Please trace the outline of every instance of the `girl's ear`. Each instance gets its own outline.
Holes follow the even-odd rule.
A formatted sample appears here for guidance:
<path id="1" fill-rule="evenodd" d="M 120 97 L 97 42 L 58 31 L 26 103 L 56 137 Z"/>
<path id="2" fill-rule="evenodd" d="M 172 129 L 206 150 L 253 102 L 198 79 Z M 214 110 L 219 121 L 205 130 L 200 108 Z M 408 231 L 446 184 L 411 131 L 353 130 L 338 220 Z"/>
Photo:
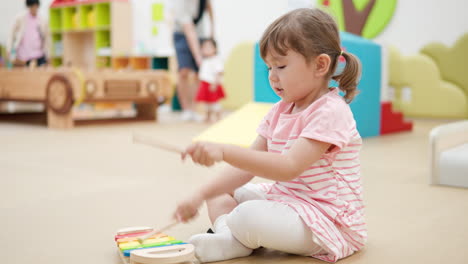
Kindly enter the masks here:
<path id="1" fill-rule="evenodd" d="M 315 68 L 317 77 L 322 77 L 327 75 L 330 67 L 331 61 L 331 59 L 329 55 L 325 54 L 319 54 L 315 59 Z"/>

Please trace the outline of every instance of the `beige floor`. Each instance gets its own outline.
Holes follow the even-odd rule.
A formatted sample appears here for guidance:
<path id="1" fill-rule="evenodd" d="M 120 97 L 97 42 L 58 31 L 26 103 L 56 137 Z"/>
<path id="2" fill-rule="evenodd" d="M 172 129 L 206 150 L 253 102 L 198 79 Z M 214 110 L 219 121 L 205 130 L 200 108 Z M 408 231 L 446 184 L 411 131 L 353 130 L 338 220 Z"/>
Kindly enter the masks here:
<path id="1" fill-rule="evenodd" d="M 163 225 L 167 223 L 176 202 L 217 173 L 223 165 L 210 169 L 198 167 L 189 162 L 181 163 L 177 155 L 131 143 L 131 132 L 136 131 L 143 132 L 183 146 L 204 129 L 207 125 L 181 123 L 173 120 L 171 116 L 163 116 L 159 123 L 148 122 L 82 126 L 68 132 L 47 130 L 43 123 L 0 121 L 0 249 L 1 263 L 18 264 L 79 264 L 88 263 L 111 264 L 119 263 L 113 239 L 116 230 L 123 227 L 146 225 Z M 363 174 L 369 231 L 369 241 L 365 250 L 339 262 L 367 264 L 384 263 L 468 263 L 468 189 L 433 186 L 428 185 L 428 131 L 441 121 L 416 121 L 414 132 L 397 134 L 365 140 L 362 158 Z M 260 249 L 251 257 L 232 260 L 225 263 L 324 263 L 310 258 L 292 256 Z M 205 231 L 209 224 L 204 207 L 200 217 L 190 224 L 177 226 L 167 233 L 185 241 L 190 235 Z"/>

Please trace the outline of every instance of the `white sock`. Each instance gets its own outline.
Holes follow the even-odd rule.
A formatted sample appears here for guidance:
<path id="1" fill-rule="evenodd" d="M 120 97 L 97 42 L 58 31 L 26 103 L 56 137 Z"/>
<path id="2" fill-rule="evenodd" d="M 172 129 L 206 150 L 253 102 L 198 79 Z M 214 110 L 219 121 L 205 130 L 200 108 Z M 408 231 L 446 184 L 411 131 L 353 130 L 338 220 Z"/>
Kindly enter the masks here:
<path id="1" fill-rule="evenodd" d="M 192 236 L 188 241 L 195 246 L 195 252 L 196 256 L 200 262 L 208 262 L 221 261 L 250 255 L 253 250 L 244 246 L 235 238 L 233 236 L 229 228 L 226 223 L 227 214 L 218 217 L 213 226 L 215 234 L 200 234 Z"/>

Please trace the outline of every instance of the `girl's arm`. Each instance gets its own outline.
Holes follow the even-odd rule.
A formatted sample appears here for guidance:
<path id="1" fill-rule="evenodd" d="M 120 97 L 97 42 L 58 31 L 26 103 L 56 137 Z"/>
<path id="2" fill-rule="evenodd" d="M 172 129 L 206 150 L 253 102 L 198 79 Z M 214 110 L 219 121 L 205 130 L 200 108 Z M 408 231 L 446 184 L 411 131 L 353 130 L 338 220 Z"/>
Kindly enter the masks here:
<path id="1" fill-rule="evenodd" d="M 222 171 L 222 173 L 211 181 L 204 185 L 185 200 L 178 204 L 177 208 L 173 215 L 175 219 L 185 222 L 197 215 L 198 209 L 202 204 L 205 201 L 226 193 L 233 194 L 234 190 L 249 182 L 254 176 L 254 175 L 249 172 L 230 166 Z M 267 143 L 266 139 L 259 135 L 250 148 L 261 153 L 267 151 Z"/>
<path id="2" fill-rule="evenodd" d="M 275 153 L 246 149 L 232 145 L 218 144 L 203 142 L 193 144 L 186 150 L 185 155 L 190 155 L 193 161 L 206 166 L 210 166 L 219 161 L 224 161 L 239 169 L 247 171 L 254 175 L 277 181 L 286 181 L 291 180 L 297 177 L 311 165 L 319 159 L 332 144 L 305 138 L 299 138 L 286 154 Z"/>
<path id="3" fill-rule="evenodd" d="M 219 84 L 220 86 L 222 82 L 222 77 L 223 73 L 222 72 L 215 74 L 215 80 L 212 84 L 211 82 L 210 89 L 212 91 L 216 91 L 216 90 Z"/>
<path id="4" fill-rule="evenodd" d="M 221 84 L 223 76 L 223 72 L 220 72 L 216 74 L 215 81 L 216 84 Z"/>

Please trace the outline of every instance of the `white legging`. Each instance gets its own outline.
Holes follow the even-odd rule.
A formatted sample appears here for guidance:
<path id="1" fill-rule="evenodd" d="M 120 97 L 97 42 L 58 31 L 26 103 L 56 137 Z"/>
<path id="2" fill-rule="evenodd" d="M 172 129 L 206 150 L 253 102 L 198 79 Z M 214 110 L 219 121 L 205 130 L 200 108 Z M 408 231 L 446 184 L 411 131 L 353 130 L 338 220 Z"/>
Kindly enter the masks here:
<path id="1" fill-rule="evenodd" d="M 249 183 L 235 190 L 234 199 L 240 204 L 226 217 L 226 222 L 234 237 L 246 247 L 254 249 L 262 247 L 299 255 L 307 255 L 322 254 L 326 252 L 316 243 L 318 242 L 311 230 L 302 220 L 300 216 L 290 207 L 282 203 L 265 200 L 265 194 L 257 185 Z"/>

